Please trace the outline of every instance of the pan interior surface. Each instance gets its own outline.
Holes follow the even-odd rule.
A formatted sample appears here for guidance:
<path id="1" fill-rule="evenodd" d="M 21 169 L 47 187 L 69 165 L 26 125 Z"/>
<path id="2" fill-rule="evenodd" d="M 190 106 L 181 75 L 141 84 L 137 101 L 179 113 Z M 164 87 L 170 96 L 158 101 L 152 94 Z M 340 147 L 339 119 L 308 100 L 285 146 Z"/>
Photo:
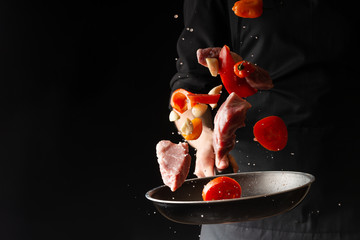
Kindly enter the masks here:
<path id="1" fill-rule="evenodd" d="M 217 176 L 204 178 L 199 178 L 186 180 L 182 186 L 174 192 L 164 185 L 153 189 L 146 193 L 146 197 L 150 200 L 162 215 L 172 221 L 185 224 L 192 224 L 196 225 L 207 224 L 216 224 L 256 220 L 280 214 L 290 210 L 297 206 L 304 198 L 310 189 L 311 183 L 315 180 L 314 176 L 306 173 L 282 171 L 266 171 L 264 172 L 249 172 L 221 175 L 230 177 L 236 180 L 240 185 L 242 189 L 242 195 L 240 198 L 223 200 L 205 201 L 202 200 L 202 192 L 204 185 Z"/>
<path id="2" fill-rule="evenodd" d="M 310 184 L 315 180 L 315 177 L 306 173 L 286 171 L 266 171 L 262 172 L 248 172 L 222 175 L 235 179 L 240 185 L 242 189 L 241 198 L 237 199 L 223 200 L 217 200 L 222 202 L 268 196 L 279 193 L 293 190 L 302 186 Z M 183 203 L 189 202 L 194 203 L 199 202 L 203 203 L 202 196 L 202 189 L 209 181 L 217 176 L 212 177 L 188 179 L 184 183 L 179 189 L 173 192 L 166 186 L 161 186 L 150 191 L 145 195 L 149 200 L 156 201 L 174 203 L 180 202 Z"/>

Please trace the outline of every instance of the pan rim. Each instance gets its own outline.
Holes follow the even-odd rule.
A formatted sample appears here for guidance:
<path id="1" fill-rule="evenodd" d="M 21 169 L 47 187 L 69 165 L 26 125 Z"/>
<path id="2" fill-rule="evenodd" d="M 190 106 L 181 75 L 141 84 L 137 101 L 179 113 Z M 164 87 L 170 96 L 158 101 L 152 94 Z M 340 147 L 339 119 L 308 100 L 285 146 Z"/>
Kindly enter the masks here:
<path id="1" fill-rule="evenodd" d="M 219 204 L 223 203 L 240 201 L 244 201 L 252 199 L 259 198 L 269 197 L 289 192 L 297 190 L 305 187 L 309 187 L 315 180 L 315 176 L 311 174 L 297 171 L 256 171 L 252 172 L 245 172 L 226 174 L 220 176 L 228 176 L 230 177 L 236 175 L 254 174 L 269 173 L 282 173 L 295 174 L 305 176 L 310 180 L 306 183 L 300 186 L 286 190 L 268 194 L 257 195 L 237 198 L 231 199 L 218 200 L 206 201 L 187 201 L 167 200 L 163 200 L 151 197 L 150 195 L 157 190 L 166 187 L 166 185 L 162 185 L 154 188 L 148 191 L 145 195 L 147 199 L 153 202 L 165 204 L 183 205 L 192 204 L 190 205 L 197 204 Z M 186 182 L 189 182 L 201 179 L 211 179 L 217 176 L 210 176 L 212 177 L 197 178 L 187 179 Z"/>

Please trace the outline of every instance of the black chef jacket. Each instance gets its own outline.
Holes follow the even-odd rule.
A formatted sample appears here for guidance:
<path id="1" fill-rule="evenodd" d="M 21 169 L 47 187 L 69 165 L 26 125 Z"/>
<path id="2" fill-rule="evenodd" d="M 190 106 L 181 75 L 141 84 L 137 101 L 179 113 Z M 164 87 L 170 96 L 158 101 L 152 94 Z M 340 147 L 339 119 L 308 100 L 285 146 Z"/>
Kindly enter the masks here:
<path id="1" fill-rule="evenodd" d="M 274 83 L 274 88 L 268 91 L 260 91 L 256 94 L 247 98 L 253 107 L 247 112 L 246 127 L 237 130 L 237 142 L 232 154 L 238 162 L 241 172 L 252 171 L 285 170 L 308 172 L 317 177 L 308 195 L 300 205 L 290 212 L 262 220 L 239 223 L 202 226 L 201 239 L 257 239 L 360 239 L 360 180 L 358 155 L 359 139 L 358 102 L 358 50 L 356 36 L 355 6 L 343 6 L 334 1 L 322 0 L 264 0 L 264 11 L 261 17 L 254 19 L 238 18 L 231 9 L 235 1 L 207 0 L 184 0 L 184 21 L 185 27 L 178 41 L 178 52 L 177 71 L 170 83 L 172 90 L 184 88 L 197 93 L 206 93 L 213 87 L 222 83 L 220 79 L 211 77 L 207 69 L 197 63 L 196 50 L 202 48 L 227 45 L 245 59 L 257 64 L 268 71 Z M 289 133 L 288 144 L 284 150 L 277 152 L 268 151 L 253 140 L 252 128 L 256 121 L 271 115 L 280 116 L 286 123 Z"/>

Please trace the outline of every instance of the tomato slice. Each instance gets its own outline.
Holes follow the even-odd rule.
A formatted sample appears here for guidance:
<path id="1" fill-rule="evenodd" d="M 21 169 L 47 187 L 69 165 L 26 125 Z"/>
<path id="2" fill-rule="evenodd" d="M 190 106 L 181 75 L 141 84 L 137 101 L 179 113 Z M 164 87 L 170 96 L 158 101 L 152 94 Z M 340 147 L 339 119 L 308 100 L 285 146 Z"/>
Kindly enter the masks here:
<path id="1" fill-rule="evenodd" d="M 276 116 L 270 116 L 260 120 L 254 125 L 253 132 L 256 140 L 265 148 L 271 151 L 280 151 L 286 146 L 288 138 L 288 133 L 287 128 L 284 122 L 280 117 Z"/>
<path id="2" fill-rule="evenodd" d="M 241 194 L 241 187 L 239 183 L 235 180 L 229 177 L 223 176 L 222 177 L 218 177 L 212 180 L 204 186 L 203 192 L 202 193 L 202 197 L 204 201 L 218 200 L 227 199 L 240 198 Z"/>

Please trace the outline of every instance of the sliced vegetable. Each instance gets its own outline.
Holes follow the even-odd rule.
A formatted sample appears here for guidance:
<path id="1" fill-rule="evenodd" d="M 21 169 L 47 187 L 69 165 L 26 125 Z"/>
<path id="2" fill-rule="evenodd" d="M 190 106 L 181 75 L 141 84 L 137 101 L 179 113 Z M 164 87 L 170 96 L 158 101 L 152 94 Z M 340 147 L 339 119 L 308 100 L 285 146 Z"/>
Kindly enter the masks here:
<path id="1" fill-rule="evenodd" d="M 253 66 L 250 62 L 246 61 L 240 61 L 234 65 L 234 71 L 237 76 L 241 78 L 245 78 L 255 71 L 255 66 Z"/>
<path id="2" fill-rule="evenodd" d="M 192 134 L 194 128 L 193 127 L 192 121 L 188 118 L 187 118 L 181 127 L 180 130 L 183 135 L 188 135 Z"/>
<path id="3" fill-rule="evenodd" d="M 220 94 L 208 95 L 210 94 L 195 94 L 190 92 L 183 89 L 178 89 L 173 92 L 173 93 L 171 97 L 170 103 L 174 110 L 175 110 L 180 113 L 182 113 L 189 109 L 190 109 L 199 103 L 206 104 L 216 104 L 220 98 Z"/>
<path id="4" fill-rule="evenodd" d="M 218 177 L 212 180 L 204 186 L 204 188 L 202 192 L 202 197 L 204 201 L 218 200 L 227 199 L 240 198 L 241 196 L 241 187 L 239 183 L 235 180 L 229 177 L 221 176 L 223 177 Z"/>
<path id="5" fill-rule="evenodd" d="M 171 97 L 170 103 L 174 110 L 178 111 L 177 112 L 181 113 L 185 112 L 188 108 L 188 102 L 187 95 L 191 93 L 183 89 L 178 89 L 174 91 Z"/>
<path id="6" fill-rule="evenodd" d="M 201 118 L 194 118 L 192 121 L 191 119 L 192 131 L 190 134 L 183 134 L 183 137 L 187 140 L 195 140 L 199 138 L 202 132 L 202 122 Z"/>
<path id="7" fill-rule="evenodd" d="M 192 115 L 196 118 L 203 116 L 206 111 L 207 111 L 208 107 L 206 104 L 198 103 L 200 104 L 197 104 L 191 109 L 192 113 Z"/>
<path id="8" fill-rule="evenodd" d="M 223 85 L 219 85 L 215 87 L 210 90 L 208 94 L 211 95 L 221 94 L 222 86 Z"/>
<path id="9" fill-rule="evenodd" d="M 235 3 L 232 9 L 237 16 L 244 18 L 256 18 L 261 16 L 263 12 L 263 0 L 242 0 L 235 2 Z"/>
<path id="10" fill-rule="evenodd" d="M 209 104 L 213 104 L 217 103 L 220 97 L 220 94 L 208 95 L 210 94 L 188 94 L 187 96 L 190 101 L 192 106 L 193 106 L 198 103 Z"/>
<path id="11" fill-rule="evenodd" d="M 287 128 L 284 122 L 280 117 L 276 116 L 269 116 L 258 121 L 254 126 L 253 131 L 255 138 L 255 140 L 259 142 L 263 147 L 271 151 L 280 151 L 286 146 L 288 138 L 288 133 Z"/>
<path id="12" fill-rule="evenodd" d="M 206 58 L 206 63 L 209 70 L 212 76 L 215 77 L 218 75 L 219 66 L 218 59 L 216 58 Z"/>
<path id="13" fill-rule="evenodd" d="M 219 85 L 215 87 L 210 90 L 208 94 L 211 95 L 221 94 L 222 86 L 223 85 Z M 212 109 L 216 108 L 217 107 L 217 103 L 215 104 L 209 104 Z"/>
<path id="14" fill-rule="evenodd" d="M 179 119 L 180 118 L 179 114 L 176 113 L 176 111 L 172 110 L 169 115 L 169 121 L 172 122 L 173 122 Z"/>
<path id="15" fill-rule="evenodd" d="M 219 72 L 222 82 L 229 94 L 233 92 L 234 92 L 239 96 L 243 98 L 250 96 L 256 93 L 257 89 L 251 87 L 247 82 L 245 78 L 239 78 L 234 72 L 234 67 L 235 63 L 230 53 L 230 51 L 229 47 L 225 45 L 221 50 L 219 54 Z"/>

